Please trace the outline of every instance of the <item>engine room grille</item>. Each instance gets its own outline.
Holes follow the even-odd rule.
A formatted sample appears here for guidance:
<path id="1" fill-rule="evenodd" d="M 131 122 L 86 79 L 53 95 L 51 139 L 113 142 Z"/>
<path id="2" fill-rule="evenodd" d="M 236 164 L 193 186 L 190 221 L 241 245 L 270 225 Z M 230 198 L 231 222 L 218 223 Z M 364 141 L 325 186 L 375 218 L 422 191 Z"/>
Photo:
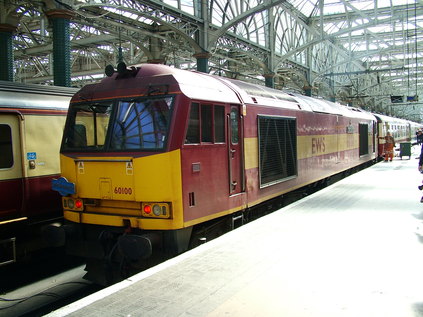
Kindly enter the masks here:
<path id="1" fill-rule="evenodd" d="M 296 118 L 259 116 L 258 121 L 259 147 L 259 164 L 260 184 L 262 188 L 291 178 L 297 176 L 297 157 L 296 134 Z"/>

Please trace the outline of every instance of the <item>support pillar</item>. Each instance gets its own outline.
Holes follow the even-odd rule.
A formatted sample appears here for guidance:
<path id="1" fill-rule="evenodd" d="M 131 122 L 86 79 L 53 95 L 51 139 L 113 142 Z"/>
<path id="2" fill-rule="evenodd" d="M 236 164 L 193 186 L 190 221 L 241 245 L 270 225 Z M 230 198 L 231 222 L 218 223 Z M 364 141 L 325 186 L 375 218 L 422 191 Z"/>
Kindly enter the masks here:
<path id="1" fill-rule="evenodd" d="M 312 86 L 304 86 L 303 89 L 306 96 L 310 96 L 311 98 L 312 94 Z"/>
<path id="2" fill-rule="evenodd" d="M 265 80 L 265 86 L 270 88 L 274 88 L 274 80 L 275 74 L 273 73 L 267 73 L 269 74 L 264 74 Z"/>
<path id="3" fill-rule="evenodd" d="M 69 87 L 71 86 L 71 64 L 70 55 L 71 51 L 70 46 L 70 20 L 74 15 L 72 11 L 61 9 L 54 9 L 46 12 L 47 16 L 49 17 L 53 27 L 53 65 L 54 85 Z"/>
<path id="4" fill-rule="evenodd" d="M 335 81 L 332 73 L 329 80 L 330 91 L 331 95 L 329 99 L 330 101 L 334 102 L 336 101 L 335 94 Z"/>
<path id="5" fill-rule="evenodd" d="M 17 27 L 12 25 L 6 24 L 0 24 L 0 80 L 10 81 L 14 81 L 13 64 L 13 47 L 12 43 L 13 33 L 17 31 Z"/>
<path id="6" fill-rule="evenodd" d="M 208 61 L 211 56 L 211 54 L 207 52 L 202 52 L 193 55 L 197 60 L 197 71 L 207 73 L 209 72 Z"/>
<path id="7" fill-rule="evenodd" d="M 266 46 L 269 50 L 267 54 L 268 55 L 267 59 L 267 63 L 264 76 L 265 78 L 265 86 L 271 88 L 275 88 L 275 72 L 274 74 L 275 66 L 275 60 L 276 62 L 275 55 L 275 19 L 274 8 L 270 7 L 267 11 L 267 15 L 269 20 L 265 25 L 264 31 L 265 31 Z"/>
<path id="8" fill-rule="evenodd" d="M 164 44 L 162 40 L 156 37 L 150 37 L 149 42 L 149 53 L 150 53 L 149 57 L 147 61 L 148 63 L 157 64 L 165 64 L 165 57 L 162 53 L 164 48 Z M 155 33 L 159 34 L 160 30 L 158 25 L 155 23 L 153 23 L 153 29 Z"/>

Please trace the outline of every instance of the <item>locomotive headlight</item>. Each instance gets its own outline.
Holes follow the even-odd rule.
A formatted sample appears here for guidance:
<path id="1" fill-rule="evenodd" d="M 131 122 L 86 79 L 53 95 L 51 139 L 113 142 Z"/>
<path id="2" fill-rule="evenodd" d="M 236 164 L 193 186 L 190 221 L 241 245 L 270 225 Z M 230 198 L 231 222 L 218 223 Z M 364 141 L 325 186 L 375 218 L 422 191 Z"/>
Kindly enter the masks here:
<path id="1" fill-rule="evenodd" d="M 71 199 L 67 200 L 67 202 L 68 208 L 73 209 L 75 208 L 75 203 L 73 199 Z"/>
<path id="2" fill-rule="evenodd" d="M 153 211 L 154 215 L 159 216 L 161 215 L 161 207 L 157 204 L 156 203 L 153 207 Z"/>

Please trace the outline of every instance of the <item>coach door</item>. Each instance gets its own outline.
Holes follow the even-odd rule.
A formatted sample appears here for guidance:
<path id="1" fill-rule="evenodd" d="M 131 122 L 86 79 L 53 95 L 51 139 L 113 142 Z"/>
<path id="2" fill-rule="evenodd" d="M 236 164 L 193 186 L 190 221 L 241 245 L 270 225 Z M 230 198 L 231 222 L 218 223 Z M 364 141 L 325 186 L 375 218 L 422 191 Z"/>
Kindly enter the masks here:
<path id="1" fill-rule="evenodd" d="M 240 112 L 239 106 L 233 105 L 232 104 L 228 118 L 228 125 L 229 129 L 228 137 L 228 141 L 229 177 L 229 189 L 230 195 L 238 194 L 245 191 L 244 184 L 243 152 L 243 144 L 242 127 L 243 121 Z"/>
<path id="2" fill-rule="evenodd" d="M 23 197 L 23 183 L 22 179 L 23 175 L 22 167 L 21 152 L 20 123 L 20 118 L 14 114 L 6 114 L 0 112 L 0 223 L 5 221 L 16 220 L 20 220 Z"/>

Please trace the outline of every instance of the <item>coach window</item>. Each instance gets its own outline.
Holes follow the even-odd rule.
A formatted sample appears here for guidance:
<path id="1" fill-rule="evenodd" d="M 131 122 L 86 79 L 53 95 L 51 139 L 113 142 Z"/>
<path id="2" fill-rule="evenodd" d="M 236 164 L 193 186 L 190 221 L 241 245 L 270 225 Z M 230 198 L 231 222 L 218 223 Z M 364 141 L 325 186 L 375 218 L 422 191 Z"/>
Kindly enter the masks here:
<path id="1" fill-rule="evenodd" d="M 12 141 L 12 137 L 11 130 L 10 126 L 1 123 L 0 128 L 0 168 L 9 168 L 13 166 L 13 158 Z"/>

